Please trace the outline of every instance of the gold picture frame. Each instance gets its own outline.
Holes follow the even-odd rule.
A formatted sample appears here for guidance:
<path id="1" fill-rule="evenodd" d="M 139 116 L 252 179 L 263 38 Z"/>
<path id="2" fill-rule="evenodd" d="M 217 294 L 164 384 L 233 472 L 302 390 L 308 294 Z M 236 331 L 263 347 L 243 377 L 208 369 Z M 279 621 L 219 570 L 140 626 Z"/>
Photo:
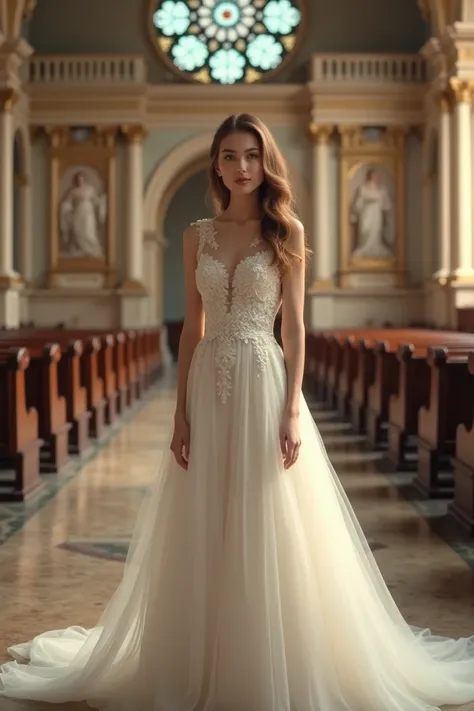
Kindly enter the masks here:
<path id="1" fill-rule="evenodd" d="M 405 282 L 405 251 L 404 242 L 405 216 L 404 193 L 405 143 L 406 129 L 398 127 L 369 129 L 346 127 L 341 129 L 340 210 L 340 259 L 339 278 L 341 286 L 353 285 L 355 277 L 370 279 L 375 275 L 389 275 L 398 286 Z"/>
<path id="2" fill-rule="evenodd" d="M 116 285 L 116 147 L 118 127 L 91 127 L 90 128 L 50 127 L 45 130 L 49 140 L 50 168 L 50 260 L 48 282 L 50 288 L 64 286 L 70 280 L 70 285 L 81 284 L 107 289 Z M 88 274 L 92 279 L 87 281 Z"/>

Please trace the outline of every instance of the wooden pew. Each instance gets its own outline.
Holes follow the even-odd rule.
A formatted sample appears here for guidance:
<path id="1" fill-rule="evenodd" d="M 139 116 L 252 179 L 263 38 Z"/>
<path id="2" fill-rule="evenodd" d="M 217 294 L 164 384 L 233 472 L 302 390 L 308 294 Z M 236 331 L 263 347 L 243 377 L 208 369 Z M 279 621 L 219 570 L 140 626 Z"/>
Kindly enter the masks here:
<path id="1" fill-rule="evenodd" d="M 474 534 L 474 420 L 473 407 L 471 402 L 471 415 L 468 422 L 458 426 L 456 433 L 456 453 L 453 461 L 455 486 L 454 491 L 454 499 L 448 510 L 448 515 L 458 522 L 470 535 Z M 474 375 L 474 349 L 468 354 L 468 372 L 472 379 Z"/>
<path id="2" fill-rule="evenodd" d="M 469 426 L 472 420 L 474 397 L 474 382 L 468 371 L 468 359 L 470 351 L 474 348 L 474 344 L 466 347 L 453 345 L 447 347 L 431 348 L 427 357 L 431 372 L 429 404 L 420 409 L 418 423 L 418 464 L 417 475 L 414 481 L 416 487 L 424 496 L 435 497 L 452 495 L 455 487 L 452 471 L 452 458 L 456 453 L 456 433 L 459 425 Z"/>
<path id="3" fill-rule="evenodd" d="M 66 400 L 64 396 L 59 394 L 59 380 L 58 365 L 61 359 L 61 350 L 58 345 L 35 340 L 15 337 L 15 332 L 2 332 L 0 339 L 1 344 L 19 348 L 26 345 L 30 358 L 30 364 L 26 372 L 27 397 L 38 412 L 39 436 L 44 442 L 41 450 L 40 471 L 46 473 L 55 473 L 61 470 L 69 460 L 68 447 L 68 439 L 71 426 L 66 417 Z"/>
<path id="4" fill-rule="evenodd" d="M 98 387 L 93 383 L 87 381 L 89 376 L 94 374 L 94 368 L 88 365 L 87 361 L 94 357 L 94 350 L 89 348 L 81 341 L 71 338 L 71 334 L 60 329 L 52 330 L 28 330 L 19 331 L 10 331 L 0 336 L 3 341 L 17 344 L 26 344 L 30 347 L 40 348 L 46 345 L 56 345 L 60 350 L 61 357 L 58 363 L 58 390 L 60 397 L 64 400 L 66 409 L 66 421 L 69 425 L 68 450 L 71 454 L 83 454 L 90 446 L 89 429 L 93 430 L 90 422 L 96 407 L 89 408 L 88 389 L 93 391 Z"/>
<path id="5" fill-rule="evenodd" d="M 397 392 L 399 373 L 399 362 L 397 358 L 398 344 L 396 337 L 389 341 L 376 341 L 374 348 L 374 355 L 375 361 L 373 382 L 369 385 L 367 400 L 366 421 L 367 439 L 369 447 L 373 449 L 379 448 L 386 441 L 385 427 L 388 421 L 388 410 L 390 397 Z"/>
<path id="6" fill-rule="evenodd" d="M 428 360 L 430 352 L 443 344 L 448 348 L 460 349 L 471 343 L 474 348 L 474 336 L 452 332 L 432 331 L 432 332 L 414 332 L 411 342 L 400 345 L 398 350 L 399 368 L 399 375 L 397 392 L 391 396 L 389 403 L 388 424 L 388 458 L 395 469 L 417 468 L 417 461 L 419 449 L 417 444 L 418 426 L 418 413 L 421 407 L 427 408 L 430 397 L 430 384 L 433 377 L 433 366 Z"/>
<path id="7" fill-rule="evenodd" d="M 358 340 L 357 357 L 357 365 L 354 379 L 352 397 L 350 404 L 350 410 L 351 422 L 354 429 L 358 434 L 362 434 L 366 432 L 366 421 L 368 402 L 369 390 L 374 381 L 375 375 L 375 356 L 374 352 L 375 342 L 372 338 L 362 338 Z"/>
<path id="8" fill-rule="evenodd" d="M 359 351 L 358 347 L 358 343 L 354 334 L 343 338 L 342 352 L 342 366 L 336 393 L 337 411 L 342 418 L 348 417 L 350 413 L 354 387 L 357 374 L 358 364 L 358 355 Z"/>
<path id="9" fill-rule="evenodd" d="M 399 364 L 397 390 L 389 397 L 388 416 L 388 459 L 396 470 L 404 470 L 416 467 L 413 458 L 409 460 L 407 456 L 410 449 L 410 438 L 416 437 L 418 426 L 418 412 L 421 406 L 427 404 L 429 396 L 430 378 L 430 371 L 427 361 L 427 347 L 417 347 L 412 343 L 399 345 L 397 353 L 397 357 Z"/>
<path id="10" fill-rule="evenodd" d="M 390 455 L 395 462 L 400 462 L 400 447 L 408 434 L 417 427 L 407 426 L 404 421 L 409 415 L 410 403 L 413 399 L 413 406 L 417 407 L 421 398 L 423 404 L 422 394 L 427 390 L 426 379 L 421 375 L 424 366 L 417 362 L 419 351 L 443 343 L 459 343 L 460 333 L 418 329 L 393 329 L 390 335 L 380 340 L 375 331 L 372 338 L 377 342 L 374 349 L 375 363 L 375 371 L 373 383 L 369 388 L 367 416 L 367 433 L 370 446 L 377 447 L 387 440 L 390 451 Z M 416 392 L 406 395 L 406 383 L 409 382 L 408 388 L 415 388 Z M 389 428 L 391 403 L 392 403 L 393 427 Z M 420 375 L 421 381 L 415 384 L 414 378 L 416 374 Z M 399 355 L 400 345 L 403 349 Z"/>
<path id="11" fill-rule="evenodd" d="M 39 473 L 40 449 L 43 443 L 38 434 L 38 414 L 36 409 L 27 404 L 25 374 L 29 365 L 29 354 L 26 348 L 11 348 L 0 343 L 0 409 L 0 502 L 23 502 L 28 494 L 37 489 L 41 484 Z"/>

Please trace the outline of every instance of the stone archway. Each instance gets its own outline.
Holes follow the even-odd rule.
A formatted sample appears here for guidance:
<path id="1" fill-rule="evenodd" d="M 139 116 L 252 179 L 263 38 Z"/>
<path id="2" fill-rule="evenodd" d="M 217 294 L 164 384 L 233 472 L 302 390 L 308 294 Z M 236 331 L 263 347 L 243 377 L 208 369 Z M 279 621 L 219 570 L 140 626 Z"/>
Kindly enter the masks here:
<path id="1" fill-rule="evenodd" d="M 144 252 L 145 268 L 145 284 L 150 294 L 150 299 L 155 301 L 155 306 L 151 309 L 154 322 L 162 323 L 163 260 L 162 251 L 166 246 L 163 236 L 163 223 L 167 208 L 172 198 L 179 189 L 190 177 L 204 168 L 209 164 L 209 150 L 214 134 L 206 132 L 185 141 L 174 148 L 159 162 L 147 183 L 144 200 L 144 226 L 145 248 Z M 301 174 L 289 162 L 288 166 L 289 174 L 297 200 L 301 220 L 306 224 L 308 219 L 309 197 L 309 190 Z"/>

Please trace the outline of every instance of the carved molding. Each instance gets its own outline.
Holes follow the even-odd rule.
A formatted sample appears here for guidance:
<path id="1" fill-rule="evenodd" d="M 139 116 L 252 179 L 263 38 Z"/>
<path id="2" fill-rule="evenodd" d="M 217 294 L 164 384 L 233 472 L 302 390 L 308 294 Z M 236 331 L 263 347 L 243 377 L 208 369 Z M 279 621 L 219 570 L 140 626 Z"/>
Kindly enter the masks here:
<path id="1" fill-rule="evenodd" d="M 74 131 L 70 126 L 51 126 L 39 127 L 35 126 L 31 127 L 31 136 L 32 140 L 43 134 L 46 135 L 52 148 L 61 148 L 74 145 L 79 146 L 79 145 L 111 148 L 115 147 L 119 131 L 118 126 L 103 125 L 98 125 L 90 128 L 86 126 L 84 130 L 89 133 L 84 140 L 78 142 L 75 138 Z"/>
<path id="2" fill-rule="evenodd" d="M 391 150 L 394 148 L 403 146 L 407 135 L 413 130 L 418 131 L 421 126 L 412 127 L 407 125 L 400 125 L 388 126 L 381 130 L 379 140 L 367 139 L 365 127 L 358 125 L 347 125 L 338 127 L 338 130 L 341 137 L 341 146 L 343 150 L 352 150 L 373 152 Z"/>

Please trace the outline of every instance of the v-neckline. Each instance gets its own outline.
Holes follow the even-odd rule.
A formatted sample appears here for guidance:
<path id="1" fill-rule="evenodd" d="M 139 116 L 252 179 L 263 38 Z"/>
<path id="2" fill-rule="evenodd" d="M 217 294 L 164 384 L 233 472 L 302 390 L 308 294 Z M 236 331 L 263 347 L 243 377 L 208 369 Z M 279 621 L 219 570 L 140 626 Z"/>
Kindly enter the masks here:
<path id="1" fill-rule="evenodd" d="M 262 248 L 254 253 L 249 253 L 238 260 L 231 273 L 229 268 L 220 258 L 209 255 L 213 260 L 221 265 L 225 272 L 228 279 L 228 288 L 231 288 L 234 282 L 235 276 L 238 268 L 250 258 L 255 257 L 263 253 L 266 249 Z M 219 246 L 217 240 L 219 233 L 216 226 L 216 218 L 213 218 L 211 222 L 216 249 L 217 250 Z M 256 235 L 248 247 L 249 250 L 257 246 L 261 239 L 260 235 Z"/>

